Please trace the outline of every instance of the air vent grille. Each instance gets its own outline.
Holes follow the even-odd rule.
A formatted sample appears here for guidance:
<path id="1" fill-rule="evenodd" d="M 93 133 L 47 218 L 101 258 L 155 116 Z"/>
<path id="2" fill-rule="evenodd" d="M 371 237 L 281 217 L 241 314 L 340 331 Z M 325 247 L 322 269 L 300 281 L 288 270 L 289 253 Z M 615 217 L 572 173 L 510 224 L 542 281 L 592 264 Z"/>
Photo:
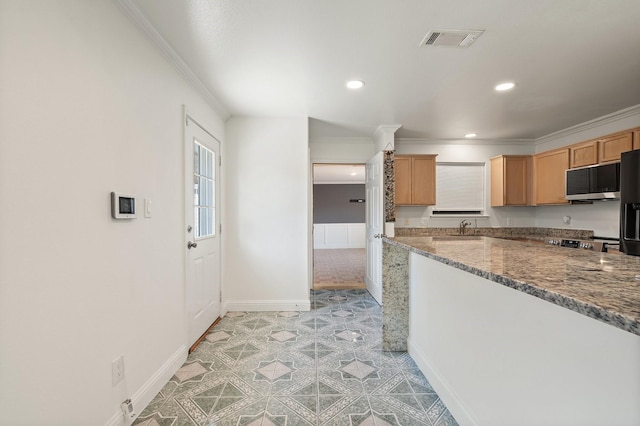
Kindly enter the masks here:
<path id="1" fill-rule="evenodd" d="M 419 46 L 438 46 L 461 47 L 468 47 L 485 31 L 481 30 L 431 30 L 423 39 Z"/>
<path id="2" fill-rule="evenodd" d="M 433 45 L 438 38 L 442 33 L 438 32 L 433 32 L 426 42 L 425 44 L 428 45 Z"/>

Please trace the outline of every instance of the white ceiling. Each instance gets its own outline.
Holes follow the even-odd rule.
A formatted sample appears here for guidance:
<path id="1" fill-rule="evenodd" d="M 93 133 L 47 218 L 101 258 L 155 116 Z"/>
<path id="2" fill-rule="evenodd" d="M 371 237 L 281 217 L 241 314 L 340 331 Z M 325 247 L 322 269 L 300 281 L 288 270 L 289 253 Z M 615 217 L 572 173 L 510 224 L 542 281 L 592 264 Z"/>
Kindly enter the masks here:
<path id="1" fill-rule="evenodd" d="M 459 138 L 472 131 L 483 139 L 534 139 L 640 103 L 640 0 L 198 0 L 118 0 L 136 7 L 231 115 L 256 116 L 311 116 L 310 130 L 312 137 L 370 137 L 379 124 L 402 124 L 395 136 L 407 138 Z M 417 47 L 429 30 L 436 29 L 486 30 L 470 48 Z M 518 84 L 512 92 L 496 93 L 493 85 L 511 79 Z M 348 79 L 364 79 L 366 86 L 357 92 L 347 90 L 344 85 Z"/>

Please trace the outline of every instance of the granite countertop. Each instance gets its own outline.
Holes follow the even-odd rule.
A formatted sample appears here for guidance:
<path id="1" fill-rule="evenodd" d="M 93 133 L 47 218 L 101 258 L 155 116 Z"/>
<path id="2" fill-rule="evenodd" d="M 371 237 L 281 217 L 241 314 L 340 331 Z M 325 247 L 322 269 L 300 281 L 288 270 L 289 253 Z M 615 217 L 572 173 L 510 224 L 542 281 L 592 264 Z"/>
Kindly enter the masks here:
<path id="1" fill-rule="evenodd" d="M 621 254 L 600 253 L 554 246 L 533 242 L 524 242 L 480 236 L 457 237 L 453 236 L 407 237 L 384 238 L 385 242 L 402 247 L 416 253 L 545 300 L 640 336 L 640 281 L 634 277 L 640 274 L 640 257 Z"/>

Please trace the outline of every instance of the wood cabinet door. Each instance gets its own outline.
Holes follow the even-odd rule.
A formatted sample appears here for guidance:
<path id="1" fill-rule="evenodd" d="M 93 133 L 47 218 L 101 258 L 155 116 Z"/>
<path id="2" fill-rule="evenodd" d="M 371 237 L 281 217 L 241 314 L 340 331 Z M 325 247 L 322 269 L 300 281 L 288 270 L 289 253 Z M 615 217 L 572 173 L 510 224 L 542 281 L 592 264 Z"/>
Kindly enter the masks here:
<path id="1" fill-rule="evenodd" d="M 633 149 L 640 149 L 640 128 L 636 129 L 634 129 L 633 134 Z"/>
<path id="2" fill-rule="evenodd" d="M 412 205 L 435 205 L 436 198 L 435 189 L 435 156 L 413 156 L 412 161 Z"/>
<path id="3" fill-rule="evenodd" d="M 491 206 L 493 207 L 505 205 L 504 189 L 505 183 L 505 156 L 490 158 L 491 176 Z"/>
<path id="4" fill-rule="evenodd" d="M 590 141 L 581 144 L 570 147 L 570 167 L 572 168 L 586 166 L 590 165 L 594 165 L 598 163 L 598 141 Z"/>
<path id="5" fill-rule="evenodd" d="M 632 150 L 633 148 L 633 131 L 598 140 L 600 145 L 600 155 L 599 159 L 601 163 L 604 162 L 619 161 L 621 157 L 621 153 Z"/>
<path id="6" fill-rule="evenodd" d="M 564 204 L 568 203 L 565 196 L 565 174 L 569 164 L 569 148 L 555 150 L 534 155 L 534 177 L 535 204 Z"/>
<path id="7" fill-rule="evenodd" d="M 531 157 L 527 156 L 506 157 L 504 179 L 504 201 L 505 205 L 528 205 L 530 200 L 529 193 L 530 181 L 529 172 Z"/>
<path id="8" fill-rule="evenodd" d="M 531 174 L 532 164 L 532 158 L 530 155 L 522 156 L 515 156 L 505 155 L 491 158 L 491 206 L 520 206 L 531 205 L 531 196 L 532 178 Z"/>
<path id="9" fill-rule="evenodd" d="M 412 178 L 411 169 L 411 157 L 395 156 L 394 159 L 395 201 L 395 205 L 411 205 L 412 201 L 411 197 L 412 187 L 411 182 Z"/>

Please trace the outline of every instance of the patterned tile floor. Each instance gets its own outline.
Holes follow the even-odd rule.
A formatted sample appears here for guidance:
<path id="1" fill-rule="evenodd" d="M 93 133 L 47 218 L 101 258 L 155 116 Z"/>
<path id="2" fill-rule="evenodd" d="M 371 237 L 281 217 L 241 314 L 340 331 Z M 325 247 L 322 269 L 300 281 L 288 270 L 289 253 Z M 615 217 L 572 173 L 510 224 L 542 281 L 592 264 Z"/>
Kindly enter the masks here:
<path id="1" fill-rule="evenodd" d="M 381 349 L 382 309 L 366 290 L 312 290 L 312 310 L 308 312 L 229 312 L 216 326 L 137 419 L 136 425 L 247 425 L 256 426 L 289 425 L 367 425 L 371 426 L 402 425 L 458 425 L 407 352 L 386 352 Z"/>

